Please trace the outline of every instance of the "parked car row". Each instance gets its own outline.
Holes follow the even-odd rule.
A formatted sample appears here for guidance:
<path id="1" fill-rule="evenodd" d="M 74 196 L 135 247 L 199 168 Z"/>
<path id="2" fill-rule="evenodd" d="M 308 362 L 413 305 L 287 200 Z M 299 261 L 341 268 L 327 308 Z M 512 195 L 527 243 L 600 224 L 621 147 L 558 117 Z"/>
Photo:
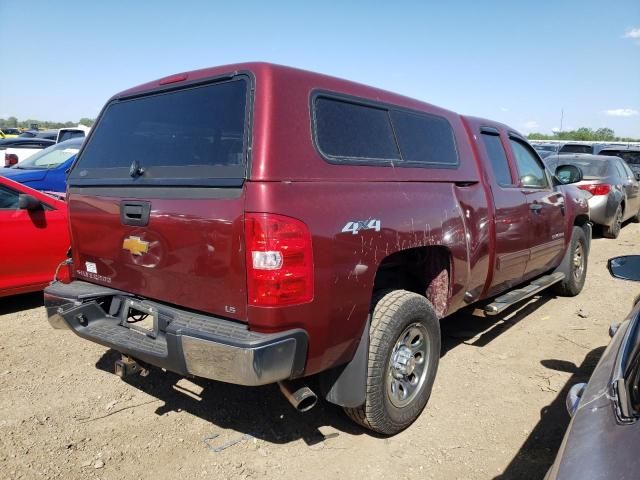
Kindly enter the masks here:
<path id="1" fill-rule="evenodd" d="M 640 155 L 640 144 L 634 143 L 587 142 L 569 141 L 563 143 L 559 142 L 531 141 L 533 147 L 543 158 L 548 155 L 554 153 L 570 153 L 593 154 L 598 154 L 618 156 L 623 152 L 636 152 Z M 612 152 L 610 153 L 601 153 L 604 151 Z"/>
<path id="2" fill-rule="evenodd" d="M 42 149 L 61 142 L 74 138 L 84 138 L 90 129 L 81 125 L 76 128 L 64 128 L 53 130 L 36 131 L 34 130 L 22 132 L 20 135 L 10 138 L 0 139 L 0 154 L 4 154 L 4 167 L 10 167 L 19 163 L 27 159 Z M 3 172 L 0 168 L 0 176 Z"/>
<path id="3" fill-rule="evenodd" d="M 640 222 L 640 172 L 634 173 L 628 164 L 618 156 L 612 156 L 581 154 L 557 154 L 548 156 L 543 160 L 551 171 L 555 172 L 558 165 L 573 165 L 580 168 L 583 173 L 583 180 L 575 184 L 580 189 L 588 193 L 591 221 L 601 226 L 604 236 L 608 238 L 617 238 L 624 221 Z"/>

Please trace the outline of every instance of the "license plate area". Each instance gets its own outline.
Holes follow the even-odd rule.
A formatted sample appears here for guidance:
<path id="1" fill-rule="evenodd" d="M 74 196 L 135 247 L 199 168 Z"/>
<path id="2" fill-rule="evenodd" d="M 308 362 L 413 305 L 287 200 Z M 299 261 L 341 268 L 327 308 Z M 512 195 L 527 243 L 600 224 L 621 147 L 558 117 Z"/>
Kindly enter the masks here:
<path id="1" fill-rule="evenodd" d="M 125 299 L 122 308 L 120 316 L 120 324 L 125 327 L 136 332 L 150 337 L 156 339 L 158 332 L 158 314 L 157 309 L 136 300 L 130 299 Z"/>

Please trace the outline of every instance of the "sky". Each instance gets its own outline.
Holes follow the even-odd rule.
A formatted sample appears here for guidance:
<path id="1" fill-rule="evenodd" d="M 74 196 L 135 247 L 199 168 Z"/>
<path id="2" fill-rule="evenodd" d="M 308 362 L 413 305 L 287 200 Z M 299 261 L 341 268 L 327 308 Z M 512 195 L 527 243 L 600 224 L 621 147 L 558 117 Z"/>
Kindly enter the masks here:
<path id="1" fill-rule="evenodd" d="M 640 0 L 476 1 L 392 1 L 288 2 L 247 0 L 232 2 L 203 1 L 101 2 L 65 0 L 60 2 L 0 0 L 0 118 L 76 121 L 83 117 L 94 118 L 111 95 L 134 85 L 182 71 L 253 60 L 273 62 L 328 74 L 393 91 L 462 113 L 499 120 L 523 132 L 550 132 L 561 127 L 565 129 L 610 127 L 619 135 L 640 138 Z"/>

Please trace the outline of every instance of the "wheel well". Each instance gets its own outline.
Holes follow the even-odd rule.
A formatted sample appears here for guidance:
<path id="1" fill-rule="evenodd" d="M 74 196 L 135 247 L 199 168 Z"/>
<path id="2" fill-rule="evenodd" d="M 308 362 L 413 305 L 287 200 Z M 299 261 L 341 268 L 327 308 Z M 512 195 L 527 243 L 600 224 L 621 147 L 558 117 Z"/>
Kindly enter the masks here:
<path id="1" fill-rule="evenodd" d="M 580 215 L 578 215 L 574 220 L 574 226 L 582 227 L 583 226 L 589 221 L 589 216 L 584 214 Z"/>
<path id="2" fill-rule="evenodd" d="M 385 258 L 381 263 L 376 273 L 373 291 L 375 298 L 375 293 L 389 289 L 403 289 L 423 295 L 430 301 L 439 317 L 444 316 L 448 306 L 450 286 L 451 258 L 450 252 L 446 247 L 436 246 L 428 246 L 408 249 L 393 253 Z"/>

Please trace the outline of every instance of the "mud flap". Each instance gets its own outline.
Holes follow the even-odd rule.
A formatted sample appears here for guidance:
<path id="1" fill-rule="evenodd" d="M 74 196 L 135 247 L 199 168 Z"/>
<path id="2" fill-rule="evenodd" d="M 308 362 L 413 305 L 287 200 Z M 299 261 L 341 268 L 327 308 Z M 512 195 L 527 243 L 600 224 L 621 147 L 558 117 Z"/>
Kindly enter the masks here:
<path id="1" fill-rule="evenodd" d="M 370 319 L 369 315 L 362 333 L 360 341 L 353 358 L 349 363 L 343 365 L 322 373 L 319 377 L 319 385 L 322 393 L 326 400 L 334 404 L 344 407 L 355 408 L 363 404 L 366 399 L 366 388 L 368 361 Z"/>

